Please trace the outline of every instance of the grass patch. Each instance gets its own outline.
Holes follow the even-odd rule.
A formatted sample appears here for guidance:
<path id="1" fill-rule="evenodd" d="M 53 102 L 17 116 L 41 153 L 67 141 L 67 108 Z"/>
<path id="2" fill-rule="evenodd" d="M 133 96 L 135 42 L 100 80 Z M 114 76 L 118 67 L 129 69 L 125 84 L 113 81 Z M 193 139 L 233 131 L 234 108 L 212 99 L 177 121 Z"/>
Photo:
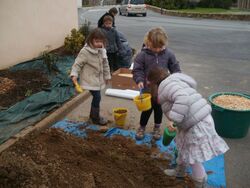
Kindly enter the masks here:
<path id="1" fill-rule="evenodd" d="M 231 9 L 227 10 L 229 9 L 215 8 L 204 8 L 196 7 L 198 8 L 190 9 L 181 9 L 177 10 L 180 12 L 193 13 L 204 13 L 202 14 L 207 13 L 241 13 L 243 12 L 250 13 L 249 9 L 248 11 L 243 11 L 239 9 L 234 8 L 232 9 Z"/>

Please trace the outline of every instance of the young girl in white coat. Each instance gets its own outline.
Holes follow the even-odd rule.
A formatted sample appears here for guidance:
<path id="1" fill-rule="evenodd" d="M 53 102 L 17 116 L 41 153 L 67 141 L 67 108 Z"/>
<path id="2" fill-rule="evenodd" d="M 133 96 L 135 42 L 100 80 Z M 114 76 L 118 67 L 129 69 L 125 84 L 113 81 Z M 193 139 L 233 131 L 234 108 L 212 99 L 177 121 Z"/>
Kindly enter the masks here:
<path id="1" fill-rule="evenodd" d="M 157 67 L 151 70 L 148 75 L 148 81 L 151 86 L 153 95 L 158 95 L 158 101 L 161 105 L 163 111 L 167 118 L 171 121 L 169 125 L 170 129 L 174 129 L 173 124 L 174 122 L 177 126 L 177 133 L 175 140 L 178 152 L 177 163 L 177 167 L 174 169 L 167 169 L 163 172 L 169 176 L 184 177 L 186 167 L 191 166 L 192 170 L 192 179 L 194 180 L 196 188 L 202 188 L 206 187 L 207 175 L 203 166 L 202 163 L 226 152 L 229 148 L 223 139 L 216 133 L 213 119 L 211 115 L 211 107 L 207 102 L 196 90 L 196 83 L 194 79 L 187 75 L 182 73 L 175 73 L 170 75 L 163 69 Z"/>

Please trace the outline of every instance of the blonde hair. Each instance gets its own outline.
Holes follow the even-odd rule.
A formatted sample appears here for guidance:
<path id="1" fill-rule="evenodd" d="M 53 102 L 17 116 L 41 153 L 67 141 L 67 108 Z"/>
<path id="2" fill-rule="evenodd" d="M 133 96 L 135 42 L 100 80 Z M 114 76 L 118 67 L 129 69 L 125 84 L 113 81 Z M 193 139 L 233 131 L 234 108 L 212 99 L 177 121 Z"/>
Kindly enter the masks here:
<path id="1" fill-rule="evenodd" d="M 163 28 L 159 27 L 151 29 L 149 32 L 148 31 L 144 38 L 144 43 L 147 47 L 148 46 L 155 48 L 162 48 L 163 46 L 167 46 L 168 42 L 168 38 L 167 34 Z"/>

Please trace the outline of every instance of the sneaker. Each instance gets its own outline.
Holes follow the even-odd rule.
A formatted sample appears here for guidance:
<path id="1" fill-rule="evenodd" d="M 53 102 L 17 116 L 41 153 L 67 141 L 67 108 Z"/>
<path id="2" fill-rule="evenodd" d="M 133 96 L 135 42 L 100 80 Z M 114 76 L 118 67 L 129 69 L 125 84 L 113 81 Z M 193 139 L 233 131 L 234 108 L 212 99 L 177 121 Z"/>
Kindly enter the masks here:
<path id="1" fill-rule="evenodd" d="M 139 127 L 136 133 L 136 139 L 138 140 L 142 140 L 144 138 L 145 134 L 145 128 L 141 127 Z"/>
<path id="2" fill-rule="evenodd" d="M 155 140 L 159 140 L 161 138 L 161 134 L 160 127 L 154 127 L 153 132 L 153 139 Z"/>
<path id="3" fill-rule="evenodd" d="M 186 170 L 185 166 L 181 165 L 179 165 L 174 169 L 168 169 L 164 170 L 164 173 L 168 176 L 181 178 L 185 177 L 186 173 L 185 172 L 185 168 Z"/>
<path id="4" fill-rule="evenodd" d="M 198 179 L 193 177 L 192 178 L 194 182 L 195 188 L 207 188 L 207 175 L 205 175 L 202 179 Z"/>

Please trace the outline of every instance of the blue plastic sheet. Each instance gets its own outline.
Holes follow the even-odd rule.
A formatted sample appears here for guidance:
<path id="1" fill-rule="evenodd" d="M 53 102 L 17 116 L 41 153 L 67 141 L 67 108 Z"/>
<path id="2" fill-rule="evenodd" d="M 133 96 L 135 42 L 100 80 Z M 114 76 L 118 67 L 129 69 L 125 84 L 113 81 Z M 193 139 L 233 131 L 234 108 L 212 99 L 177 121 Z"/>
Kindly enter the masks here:
<path id="1" fill-rule="evenodd" d="M 222 188 L 226 187 L 224 168 L 224 155 L 220 155 L 204 163 L 205 168 L 208 173 L 208 185 L 214 188 Z M 140 141 L 136 141 L 135 138 L 135 131 L 129 130 L 125 130 L 118 128 L 110 128 L 107 132 L 103 134 L 106 137 L 111 137 L 115 135 L 121 135 L 127 137 L 129 137 L 135 140 L 136 144 L 144 144 L 151 148 L 152 144 L 156 144 L 160 151 L 166 153 L 170 154 L 167 156 L 171 156 L 174 157 L 175 147 L 175 142 L 173 141 L 167 147 L 162 144 L 162 137 L 159 141 L 153 142 L 152 141 L 152 137 L 150 134 L 146 134 L 144 139 Z M 70 133 L 79 137 L 86 138 L 87 136 L 86 129 L 97 130 L 99 130 L 99 126 L 94 125 L 90 125 L 85 122 L 76 122 L 67 120 L 63 120 L 58 122 L 54 125 L 51 127 L 63 129 L 65 132 Z M 173 159 L 172 163 L 176 162 Z M 85 127 L 85 129 L 82 128 Z"/>

